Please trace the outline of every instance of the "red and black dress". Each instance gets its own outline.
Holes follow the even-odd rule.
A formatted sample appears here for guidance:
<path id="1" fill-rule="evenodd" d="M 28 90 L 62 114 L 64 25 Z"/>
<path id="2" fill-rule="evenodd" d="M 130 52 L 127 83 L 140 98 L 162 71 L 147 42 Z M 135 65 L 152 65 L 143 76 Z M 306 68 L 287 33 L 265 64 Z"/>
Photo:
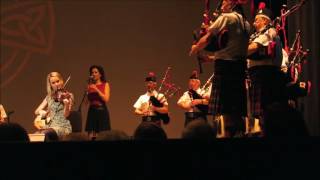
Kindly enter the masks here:
<path id="1" fill-rule="evenodd" d="M 88 132 L 93 132 L 91 131 L 98 132 L 112 129 L 111 128 L 109 112 L 106 104 L 104 100 L 99 96 L 98 92 L 94 91 L 94 90 L 89 88 L 88 93 L 88 99 L 90 103 L 90 106 L 88 112 L 86 126 L 85 130 Z M 99 90 L 104 94 L 105 90 L 106 83 L 102 83 L 96 85 Z"/>

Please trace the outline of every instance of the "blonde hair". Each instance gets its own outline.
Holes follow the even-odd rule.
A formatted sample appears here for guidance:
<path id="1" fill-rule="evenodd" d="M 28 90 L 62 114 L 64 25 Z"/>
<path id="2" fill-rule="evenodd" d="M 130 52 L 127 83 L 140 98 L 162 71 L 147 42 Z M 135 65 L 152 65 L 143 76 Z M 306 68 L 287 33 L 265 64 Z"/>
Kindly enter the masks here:
<path id="1" fill-rule="evenodd" d="M 64 82 L 63 78 L 61 74 L 57 72 L 50 72 L 47 76 L 47 94 L 50 96 L 51 95 L 53 90 L 51 86 L 50 79 L 51 77 L 55 77 L 59 78 L 60 81 L 61 79 L 63 85 L 64 83 Z"/>

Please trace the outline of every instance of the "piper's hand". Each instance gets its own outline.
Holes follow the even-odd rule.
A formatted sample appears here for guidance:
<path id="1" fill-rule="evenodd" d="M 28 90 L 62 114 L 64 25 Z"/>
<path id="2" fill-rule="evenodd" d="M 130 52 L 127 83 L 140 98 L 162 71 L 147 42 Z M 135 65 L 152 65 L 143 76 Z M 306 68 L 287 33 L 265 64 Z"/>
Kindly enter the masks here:
<path id="1" fill-rule="evenodd" d="M 194 106 L 201 104 L 202 104 L 202 99 L 194 99 L 193 101 L 192 99 L 191 105 Z"/>
<path id="2" fill-rule="evenodd" d="M 158 107 L 156 107 L 152 105 L 151 104 L 150 109 L 153 111 L 157 111 L 158 109 Z"/>
<path id="3" fill-rule="evenodd" d="M 149 114 L 149 110 L 147 109 L 140 109 L 136 110 L 136 113 L 143 116 L 148 116 Z"/>
<path id="4" fill-rule="evenodd" d="M 145 111 L 143 111 L 141 115 L 146 116 L 150 115 L 149 114 L 149 111 L 147 110 Z"/>
<path id="5" fill-rule="evenodd" d="M 199 50 L 197 45 L 192 45 L 191 49 L 189 53 L 189 56 L 195 55 Z"/>
<path id="6" fill-rule="evenodd" d="M 198 56 L 200 58 L 201 62 L 206 63 L 212 62 L 214 59 L 214 58 L 212 55 L 211 57 L 208 55 L 199 53 Z"/>
<path id="7" fill-rule="evenodd" d="M 286 66 L 281 66 L 281 71 L 284 71 L 282 72 L 287 73 L 288 71 L 288 67 Z"/>
<path id="8" fill-rule="evenodd" d="M 203 98 L 209 101 L 210 99 L 210 94 L 207 94 L 203 96 Z"/>

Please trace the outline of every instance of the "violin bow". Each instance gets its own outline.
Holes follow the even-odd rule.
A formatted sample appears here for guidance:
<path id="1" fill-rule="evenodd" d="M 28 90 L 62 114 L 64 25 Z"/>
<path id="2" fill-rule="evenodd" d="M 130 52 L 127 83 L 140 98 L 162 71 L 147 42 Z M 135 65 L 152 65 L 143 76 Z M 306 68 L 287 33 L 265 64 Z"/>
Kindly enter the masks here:
<path id="1" fill-rule="evenodd" d="M 71 77 L 70 75 L 69 75 L 65 83 L 64 82 L 63 90 L 69 81 Z"/>

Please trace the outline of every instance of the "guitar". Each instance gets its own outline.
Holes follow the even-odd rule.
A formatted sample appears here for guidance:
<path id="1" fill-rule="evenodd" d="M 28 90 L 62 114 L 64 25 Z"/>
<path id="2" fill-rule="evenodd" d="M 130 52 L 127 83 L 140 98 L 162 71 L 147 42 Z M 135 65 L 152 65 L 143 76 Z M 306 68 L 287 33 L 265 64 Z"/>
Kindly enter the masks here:
<path id="1" fill-rule="evenodd" d="M 34 120 L 34 125 L 38 130 L 43 129 L 47 126 L 46 125 L 50 124 L 51 120 L 52 119 L 48 116 L 43 117 L 42 115 L 37 115 L 35 119 Z"/>

